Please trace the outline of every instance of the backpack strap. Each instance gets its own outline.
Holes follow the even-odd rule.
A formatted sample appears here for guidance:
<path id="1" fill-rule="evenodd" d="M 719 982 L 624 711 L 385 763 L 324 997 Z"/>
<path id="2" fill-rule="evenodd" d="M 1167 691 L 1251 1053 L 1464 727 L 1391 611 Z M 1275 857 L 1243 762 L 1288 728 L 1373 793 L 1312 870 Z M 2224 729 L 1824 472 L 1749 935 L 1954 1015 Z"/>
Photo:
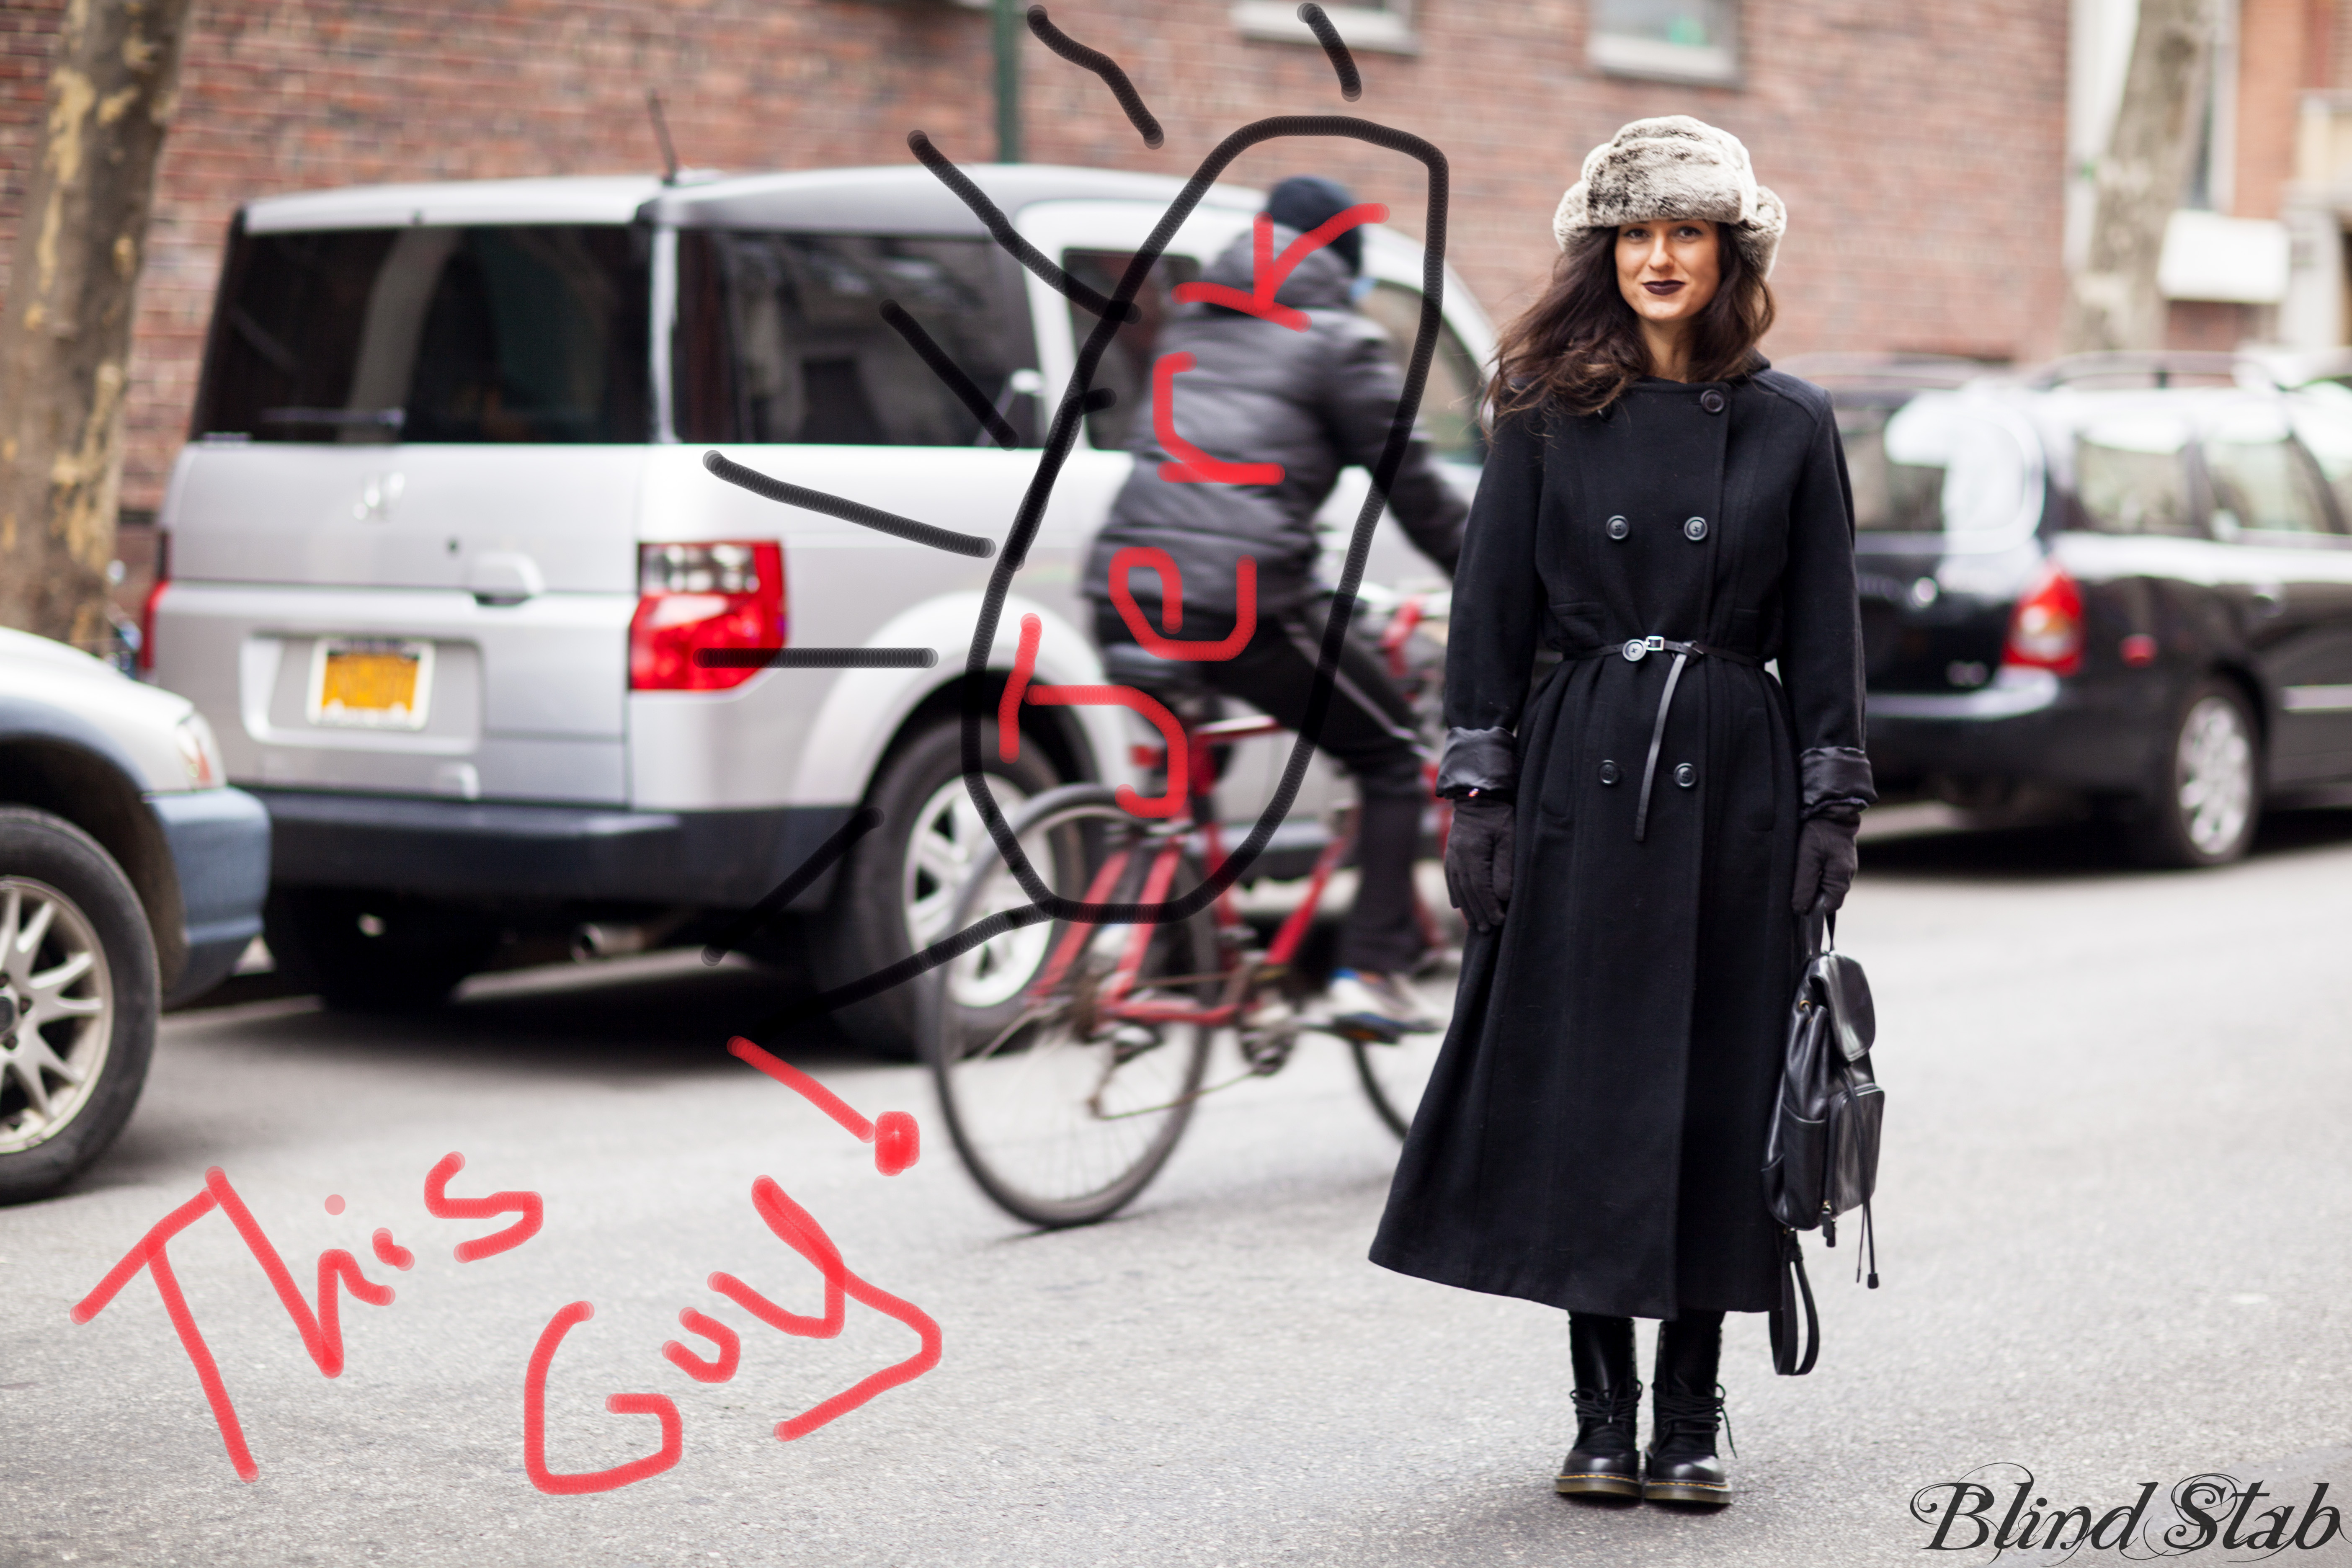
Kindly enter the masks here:
<path id="1" fill-rule="evenodd" d="M 1828 909 L 1826 897 L 1822 897 L 1800 915 L 1800 938 L 1804 942 L 1807 962 L 1834 949 L 1835 912 Z"/>
<path id="2" fill-rule="evenodd" d="M 1820 1330 L 1816 1308 L 1802 1260 L 1801 1249 L 1793 1228 L 1781 1228 L 1781 1261 L 1780 1268 L 1780 1304 L 1768 1315 L 1775 1373 L 1783 1375 L 1803 1375 L 1813 1370 L 1820 1346 Z M 1804 1345 L 1801 1360 L 1799 1354 L 1799 1303 L 1801 1301 Z"/>

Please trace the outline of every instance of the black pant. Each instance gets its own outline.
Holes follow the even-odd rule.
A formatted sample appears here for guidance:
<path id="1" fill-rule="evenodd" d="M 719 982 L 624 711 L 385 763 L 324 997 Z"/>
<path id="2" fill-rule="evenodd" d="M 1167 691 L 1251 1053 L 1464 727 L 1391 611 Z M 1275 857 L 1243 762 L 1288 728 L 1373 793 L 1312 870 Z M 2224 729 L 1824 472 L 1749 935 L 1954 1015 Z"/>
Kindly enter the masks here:
<path id="1" fill-rule="evenodd" d="M 1345 643 L 1317 744 L 1338 760 L 1356 780 L 1360 800 L 1358 838 L 1359 891 L 1342 931 L 1339 965 L 1372 973 L 1402 972 L 1419 956 L 1424 942 L 1414 915 L 1412 871 L 1429 793 L 1423 776 L 1423 757 L 1410 705 L 1389 679 L 1376 651 L 1352 634 Z M 1328 599 L 1280 616 L 1261 613 L 1255 636 L 1239 655 L 1222 662 L 1161 662 L 1171 686 L 1193 680 L 1249 703 L 1294 731 L 1304 726 L 1328 614 Z M 1188 606 L 1181 634 L 1185 640 L 1217 640 L 1234 629 L 1232 616 Z M 1115 608 L 1097 604 L 1095 635 L 1105 647 L 1135 640 Z M 1147 602 L 1143 612 L 1157 626 L 1160 606 Z"/>

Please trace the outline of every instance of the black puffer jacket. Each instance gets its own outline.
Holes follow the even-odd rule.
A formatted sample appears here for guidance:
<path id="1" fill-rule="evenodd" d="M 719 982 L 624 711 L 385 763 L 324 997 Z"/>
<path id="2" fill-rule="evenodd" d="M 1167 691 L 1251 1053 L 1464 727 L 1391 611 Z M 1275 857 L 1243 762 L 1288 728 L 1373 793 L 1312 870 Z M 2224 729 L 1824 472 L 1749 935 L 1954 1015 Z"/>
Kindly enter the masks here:
<path id="1" fill-rule="evenodd" d="M 1138 461 L 1091 552 L 1086 580 L 1090 596 L 1108 601 L 1109 559 L 1121 547 L 1145 545 L 1167 550 L 1181 572 L 1185 609 L 1232 612 L 1236 563 L 1244 555 L 1256 558 L 1260 610 L 1278 614 L 1311 597 L 1318 547 L 1313 520 L 1344 467 L 1376 466 L 1403 386 L 1383 329 L 1351 308 L 1349 268 L 1328 247 L 1309 254 L 1285 280 L 1275 301 L 1306 312 L 1309 324 L 1304 332 L 1223 307 L 1195 302 L 1178 306 L 1156 345 L 1156 353 L 1191 353 L 1198 364 L 1173 378 L 1177 436 L 1220 461 L 1281 464 L 1282 482 L 1265 485 L 1167 481 L 1159 470 L 1171 457 L 1157 439 L 1150 408 L 1136 418 L 1131 447 Z M 1457 558 L 1466 506 L 1438 472 L 1425 440 L 1416 434 L 1391 484 L 1390 505 L 1418 547 L 1450 574 Z M 1253 239 L 1245 234 L 1204 272 L 1204 281 L 1251 290 Z M 1158 574 L 1139 571 L 1130 581 L 1139 601 L 1158 603 Z M 1277 225 L 1272 244 L 1277 257 L 1297 235 Z"/>

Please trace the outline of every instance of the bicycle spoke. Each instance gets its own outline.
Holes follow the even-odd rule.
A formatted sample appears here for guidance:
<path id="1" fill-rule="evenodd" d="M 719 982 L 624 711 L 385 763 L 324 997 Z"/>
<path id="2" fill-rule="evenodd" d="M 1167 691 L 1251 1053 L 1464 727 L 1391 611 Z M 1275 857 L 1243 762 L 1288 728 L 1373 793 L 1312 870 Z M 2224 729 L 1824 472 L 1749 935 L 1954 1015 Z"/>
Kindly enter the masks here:
<path id="1" fill-rule="evenodd" d="M 982 1031 L 950 984 L 936 985 L 929 996 L 934 1068 L 950 1132 L 977 1180 L 1002 1206 L 1031 1222 L 1055 1226 L 1099 1218 L 1129 1200 L 1165 1159 L 1196 1100 L 1210 1033 L 1193 1018 L 1149 1016 L 1134 1004 L 1208 1005 L 1219 979 L 1205 919 L 1153 927 L 1058 925 L 1024 957 L 1030 973 L 1003 978 L 1031 987 L 1017 1017 Z M 1198 881 L 1197 868 L 1170 835 L 1140 826 L 1104 798 L 1061 805 L 1048 795 L 1017 821 L 1023 841 L 1056 844 L 1050 879 L 1058 893 L 1089 901 L 1131 901 L 1153 888 L 1181 892 Z M 958 900 L 957 926 L 976 918 L 1001 868 L 985 853 Z"/>

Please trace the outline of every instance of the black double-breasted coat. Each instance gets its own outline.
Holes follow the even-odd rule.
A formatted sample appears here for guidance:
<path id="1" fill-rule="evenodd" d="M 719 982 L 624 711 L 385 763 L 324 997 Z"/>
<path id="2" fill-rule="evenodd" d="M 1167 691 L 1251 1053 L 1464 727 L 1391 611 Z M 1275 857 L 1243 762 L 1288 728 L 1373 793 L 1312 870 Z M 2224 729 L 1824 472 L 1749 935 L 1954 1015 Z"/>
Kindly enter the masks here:
<path id="1" fill-rule="evenodd" d="M 1790 901 L 1798 826 L 1806 815 L 1868 804 L 1850 491 L 1829 398 L 1809 384 L 1765 367 L 1725 383 L 1638 382 L 1603 416 L 1542 410 L 1501 420 L 1469 521 L 1454 587 L 1441 792 L 1502 791 L 1516 800 L 1515 886 L 1502 926 L 1468 941 L 1452 1025 L 1403 1150 L 1371 1258 L 1415 1277 L 1588 1312 L 1670 1319 L 1685 1310 L 1767 1310 L 1776 1303 L 1777 1229 L 1763 1204 L 1760 1173 L 1785 1020 L 1801 961 Z M 1661 732 L 1658 714 L 1679 650 L 1683 666 Z M 1529 686 L 1540 645 L 1562 657 Z"/>

